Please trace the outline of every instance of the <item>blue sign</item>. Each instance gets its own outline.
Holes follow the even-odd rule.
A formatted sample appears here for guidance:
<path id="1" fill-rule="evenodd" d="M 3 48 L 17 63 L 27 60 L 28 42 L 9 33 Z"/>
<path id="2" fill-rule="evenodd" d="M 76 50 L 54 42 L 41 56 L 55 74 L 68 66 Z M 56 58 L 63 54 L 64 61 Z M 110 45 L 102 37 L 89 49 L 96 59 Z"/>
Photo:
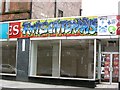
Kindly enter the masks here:
<path id="1" fill-rule="evenodd" d="M 0 24 L 0 39 L 7 39 L 8 38 L 8 34 L 9 24 L 7 23 L 4 23 Z"/>

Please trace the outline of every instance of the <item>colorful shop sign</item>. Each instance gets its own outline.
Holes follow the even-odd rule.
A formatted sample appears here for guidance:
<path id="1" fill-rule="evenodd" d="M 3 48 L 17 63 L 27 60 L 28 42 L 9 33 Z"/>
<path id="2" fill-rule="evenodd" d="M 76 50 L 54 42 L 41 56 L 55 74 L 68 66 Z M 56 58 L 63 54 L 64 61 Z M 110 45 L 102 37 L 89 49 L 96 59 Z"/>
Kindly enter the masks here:
<path id="1" fill-rule="evenodd" d="M 118 22 L 116 18 L 116 16 L 100 16 L 102 17 L 98 17 L 98 35 L 116 35 L 117 29 L 117 22 Z"/>
<path id="2" fill-rule="evenodd" d="M 58 18 L 51 19 L 29 20 L 14 22 L 10 22 L 9 27 L 9 38 L 32 38 L 39 37 L 37 38 L 44 37 L 59 37 L 66 36 L 64 37 L 75 36 L 88 36 L 111 35 L 120 35 L 120 16 L 115 16 L 115 15 L 113 16 L 109 16 L 91 17 L 85 17 L 67 18 Z"/>
<path id="3" fill-rule="evenodd" d="M 1 23 L 0 26 L 0 39 L 7 39 L 8 37 L 8 32 L 9 24 L 7 23 Z"/>
<path id="4" fill-rule="evenodd" d="M 69 18 L 55 19 L 39 20 L 29 20 L 21 22 L 18 22 L 10 23 L 9 36 L 9 38 L 25 38 L 42 37 L 53 37 L 70 36 L 96 36 L 97 34 L 97 17 L 80 17 L 78 18 Z"/>

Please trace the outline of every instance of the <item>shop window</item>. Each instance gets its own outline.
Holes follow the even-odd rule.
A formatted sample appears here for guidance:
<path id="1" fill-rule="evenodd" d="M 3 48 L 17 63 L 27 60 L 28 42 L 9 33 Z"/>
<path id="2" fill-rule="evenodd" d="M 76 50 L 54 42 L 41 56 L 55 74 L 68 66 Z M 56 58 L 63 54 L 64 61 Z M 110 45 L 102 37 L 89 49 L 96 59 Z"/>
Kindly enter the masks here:
<path id="1" fill-rule="evenodd" d="M 2 43 L 2 52 L 1 50 L 2 54 L 2 64 L 0 64 L 0 72 L 10 74 L 15 74 L 16 72 L 16 42 L 14 41 L 7 41 L 9 42 L 5 41 L 3 42 Z"/>
<path id="2" fill-rule="evenodd" d="M 31 52 L 30 69 L 30 76 L 44 76 L 57 77 L 76 78 L 93 79 L 94 77 L 94 40 L 44 40 L 46 41 L 43 40 L 39 41 L 32 41 L 31 50 L 32 50 Z"/>
<path id="3" fill-rule="evenodd" d="M 94 68 L 94 40 L 62 40 L 61 59 L 61 69 L 60 74 L 61 72 L 61 77 L 66 77 L 79 78 L 83 78 L 92 79 L 94 75 L 93 74 L 94 70 L 93 66 Z"/>
<path id="4" fill-rule="evenodd" d="M 59 42 L 57 41 L 52 40 L 54 41 L 49 40 L 51 41 L 32 41 L 32 52 L 33 52 L 31 56 L 32 57 L 31 60 L 32 61 L 34 62 L 31 62 L 31 66 L 30 75 L 45 76 L 56 76 L 58 72 L 58 77 L 59 75 L 59 70 L 56 68 L 60 66 L 58 65 L 59 59 Z"/>
<path id="5" fill-rule="evenodd" d="M 50 45 L 44 46 L 46 45 L 38 45 L 37 49 L 38 47 L 37 56 L 37 75 L 44 76 L 51 76 L 52 74 L 52 47 Z"/>
<path id="6" fill-rule="evenodd" d="M 58 9 L 58 17 L 63 17 L 63 11 Z"/>
<path id="7" fill-rule="evenodd" d="M 118 52 L 119 48 L 118 45 L 119 47 L 118 43 L 119 45 L 118 40 L 119 39 L 111 39 L 109 40 L 102 40 L 101 43 L 102 48 L 102 52 Z"/>

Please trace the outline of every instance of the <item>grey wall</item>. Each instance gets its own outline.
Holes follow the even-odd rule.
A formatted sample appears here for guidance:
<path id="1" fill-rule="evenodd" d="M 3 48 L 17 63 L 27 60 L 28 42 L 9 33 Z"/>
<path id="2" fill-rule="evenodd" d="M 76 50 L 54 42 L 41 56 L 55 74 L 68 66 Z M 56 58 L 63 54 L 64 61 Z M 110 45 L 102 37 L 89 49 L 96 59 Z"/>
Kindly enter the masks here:
<path id="1" fill-rule="evenodd" d="M 54 18 L 54 8 L 55 10 L 54 6 L 55 8 L 55 3 L 53 2 L 33 2 L 32 5 L 32 19 L 36 19 L 49 18 Z M 77 0 L 77 2 L 68 2 L 57 0 L 59 1 L 55 0 L 57 1 L 56 6 L 56 17 L 58 17 L 58 9 L 63 11 L 63 17 L 78 16 L 80 16 L 80 12 L 82 0 Z"/>
<path id="2" fill-rule="evenodd" d="M 19 80 L 24 81 L 28 81 L 28 75 L 29 61 L 29 49 L 30 43 L 30 39 L 25 39 L 24 38 L 25 41 L 25 51 L 22 50 L 22 46 L 23 48 L 22 43 L 23 43 L 22 40 L 24 39 L 22 39 L 18 39 L 17 50 L 17 72 L 16 79 Z"/>

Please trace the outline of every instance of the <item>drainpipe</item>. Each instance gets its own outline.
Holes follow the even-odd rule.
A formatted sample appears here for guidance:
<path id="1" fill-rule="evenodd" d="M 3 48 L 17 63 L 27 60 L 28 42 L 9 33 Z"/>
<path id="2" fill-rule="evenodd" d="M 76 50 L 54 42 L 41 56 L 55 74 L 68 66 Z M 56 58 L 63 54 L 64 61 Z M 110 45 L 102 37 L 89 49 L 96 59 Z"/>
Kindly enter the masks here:
<path id="1" fill-rule="evenodd" d="M 56 12 L 57 8 L 56 10 L 57 4 L 56 0 L 55 0 L 54 5 L 54 18 L 56 18 Z"/>
<path id="2" fill-rule="evenodd" d="M 28 18 L 32 19 L 32 0 L 30 2 L 30 17 Z"/>

